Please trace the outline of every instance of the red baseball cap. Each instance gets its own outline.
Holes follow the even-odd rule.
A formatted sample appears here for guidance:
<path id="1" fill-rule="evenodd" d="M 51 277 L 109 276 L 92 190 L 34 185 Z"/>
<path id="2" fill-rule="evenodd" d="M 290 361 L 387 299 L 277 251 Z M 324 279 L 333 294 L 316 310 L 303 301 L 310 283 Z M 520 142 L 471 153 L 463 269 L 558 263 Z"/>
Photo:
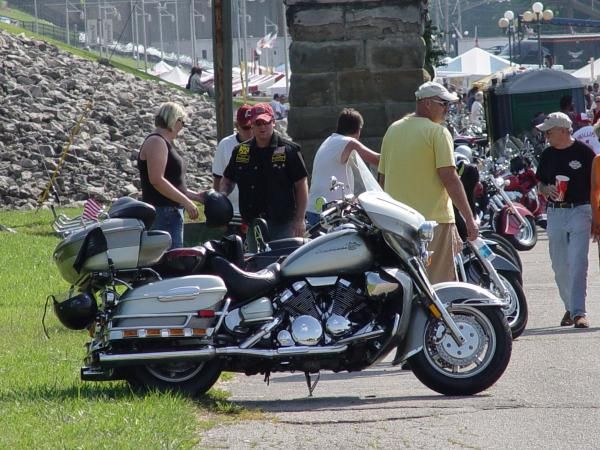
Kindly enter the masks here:
<path id="1" fill-rule="evenodd" d="M 244 127 L 249 126 L 252 120 L 251 115 L 252 106 L 247 104 L 243 104 L 238 108 L 236 116 L 236 122 L 239 126 Z"/>
<path id="2" fill-rule="evenodd" d="M 258 120 L 263 120 L 266 122 L 270 122 L 274 120 L 274 113 L 272 107 L 267 103 L 260 103 L 253 106 L 251 110 L 250 117 L 251 115 L 252 124 Z"/>

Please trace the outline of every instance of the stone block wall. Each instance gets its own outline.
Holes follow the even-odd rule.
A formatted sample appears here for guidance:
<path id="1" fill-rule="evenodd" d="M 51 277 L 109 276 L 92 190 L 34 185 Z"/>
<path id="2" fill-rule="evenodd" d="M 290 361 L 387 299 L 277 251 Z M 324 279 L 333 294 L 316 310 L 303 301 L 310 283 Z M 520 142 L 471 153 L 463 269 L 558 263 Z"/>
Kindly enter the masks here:
<path id="1" fill-rule="evenodd" d="M 414 109 L 414 92 L 419 85 L 430 78 L 424 69 L 425 45 L 423 36 L 427 0 L 285 0 L 287 24 L 292 40 L 290 47 L 291 84 L 288 134 L 303 147 L 303 152 L 310 171 L 314 155 L 319 145 L 335 128 L 339 112 L 345 107 L 353 107 L 362 113 L 365 123 L 360 139 L 377 152 L 388 125 Z"/>

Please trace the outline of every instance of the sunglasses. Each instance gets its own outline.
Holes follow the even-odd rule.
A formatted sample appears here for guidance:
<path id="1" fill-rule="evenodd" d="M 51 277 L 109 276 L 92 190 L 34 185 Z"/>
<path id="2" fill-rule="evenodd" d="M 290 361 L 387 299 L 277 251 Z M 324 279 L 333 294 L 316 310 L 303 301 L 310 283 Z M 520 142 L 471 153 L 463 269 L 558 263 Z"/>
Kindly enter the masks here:
<path id="1" fill-rule="evenodd" d="M 444 108 L 448 108 L 450 103 L 449 101 L 435 100 L 434 98 L 432 101 L 444 107 Z"/>
<path id="2" fill-rule="evenodd" d="M 249 125 L 247 126 L 240 126 L 239 128 L 243 130 L 251 130 L 252 127 Z"/>
<path id="3" fill-rule="evenodd" d="M 269 122 L 265 121 L 259 120 L 254 122 L 255 126 L 264 126 L 272 123 L 272 121 Z"/>
<path id="4" fill-rule="evenodd" d="M 181 118 L 177 119 L 177 121 L 181 123 L 182 127 L 186 126 L 185 125 L 185 123 L 183 119 Z"/>

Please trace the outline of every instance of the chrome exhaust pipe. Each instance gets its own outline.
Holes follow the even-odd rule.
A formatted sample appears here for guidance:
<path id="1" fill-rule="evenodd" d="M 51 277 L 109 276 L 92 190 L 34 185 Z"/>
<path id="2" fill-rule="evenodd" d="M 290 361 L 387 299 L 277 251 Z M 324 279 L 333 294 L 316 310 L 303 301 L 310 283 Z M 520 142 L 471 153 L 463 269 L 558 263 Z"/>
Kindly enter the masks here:
<path id="1" fill-rule="evenodd" d="M 190 361 L 206 361 L 214 358 L 216 354 L 215 348 L 211 346 L 207 348 L 196 350 L 175 351 L 161 352 L 138 353 L 122 354 L 109 354 L 101 353 L 97 356 L 100 367 L 110 367 L 127 366 L 141 364 L 139 365 L 167 362 Z"/>
<path id="2" fill-rule="evenodd" d="M 113 367 L 173 362 L 184 361 L 194 361 L 198 362 L 207 361 L 219 356 L 236 357 L 252 357 L 268 359 L 276 359 L 296 356 L 333 355 L 341 353 L 347 350 L 348 345 L 340 345 L 328 347 L 315 347 L 305 346 L 285 347 L 273 350 L 249 349 L 243 349 L 236 347 L 215 348 L 211 346 L 207 348 L 196 350 L 125 354 L 110 354 L 100 353 L 98 356 L 98 365 L 101 367 Z"/>

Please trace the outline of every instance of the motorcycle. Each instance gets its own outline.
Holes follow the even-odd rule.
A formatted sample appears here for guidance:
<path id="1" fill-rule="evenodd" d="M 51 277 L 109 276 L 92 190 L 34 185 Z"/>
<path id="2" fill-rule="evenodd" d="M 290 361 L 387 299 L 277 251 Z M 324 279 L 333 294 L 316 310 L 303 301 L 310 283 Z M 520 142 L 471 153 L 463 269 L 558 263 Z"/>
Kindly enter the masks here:
<path id="1" fill-rule="evenodd" d="M 206 273 L 165 279 L 152 269 L 170 245 L 168 233 L 146 230 L 153 208 L 140 202 L 125 204 L 111 218 L 67 237 L 56 247 L 53 258 L 62 276 L 73 286 L 63 302 L 54 301 L 54 311 L 64 325 L 73 329 L 87 329 L 91 337 L 81 373 L 82 380 L 98 381 L 124 379 L 136 390 L 178 391 L 194 396 L 204 393 L 215 383 L 222 370 L 263 375 L 267 381 L 272 372 L 304 371 L 310 396 L 316 386 L 311 377 L 322 370 L 353 371 L 366 369 L 397 347 L 401 360 L 408 360 L 414 375 L 429 388 L 446 395 L 472 395 L 488 388 L 498 380 L 510 361 L 513 340 L 501 310 L 505 303 L 483 287 L 462 283 L 442 283 L 432 286 L 424 271 L 428 259 L 427 244 L 432 240 L 435 224 L 382 192 L 370 191 L 359 194 L 346 217 L 356 228 L 336 231 L 318 237 L 290 254 L 281 264 L 275 263 L 259 273 L 248 273 L 226 259 L 206 249 L 205 258 L 195 259 L 196 269 Z"/>
<path id="2" fill-rule="evenodd" d="M 512 201 L 521 203 L 533 214 L 536 224 L 545 229 L 547 223 L 546 208 L 546 200 L 537 190 L 537 180 L 534 171 L 528 158 L 520 156 L 516 156 L 511 159 L 509 164 L 510 172 L 505 175 L 506 183 L 505 190 Z"/>
<path id="3" fill-rule="evenodd" d="M 487 227 L 509 240 L 516 249 L 525 251 L 533 248 L 537 242 L 537 232 L 535 220 L 532 213 L 524 206 L 519 203 L 514 203 L 507 194 L 504 189 L 506 183 L 502 177 L 497 177 L 488 172 L 483 177 L 482 188 L 482 194 L 477 200 L 480 210 L 482 228 Z"/>
<path id="4" fill-rule="evenodd" d="M 492 241 L 488 241 L 481 239 L 482 248 L 478 247 L 475 243 L 467 240 L 464 244 L 462 252 L 456 257 L 457 271 L 460 281 L 477 284 L 488 289 L 506 301 L 506 305 L 502 310 L 510 328 L 513 340 L 519 337 L 525 329 L 528 319 L 528 306 L 522 286 L 521 272 L 519 268 L 514 265 L 511 260 L 505 258 L 496 253 L 499 250 L 490 248 L 488 242 L 494 246 Z"/>

